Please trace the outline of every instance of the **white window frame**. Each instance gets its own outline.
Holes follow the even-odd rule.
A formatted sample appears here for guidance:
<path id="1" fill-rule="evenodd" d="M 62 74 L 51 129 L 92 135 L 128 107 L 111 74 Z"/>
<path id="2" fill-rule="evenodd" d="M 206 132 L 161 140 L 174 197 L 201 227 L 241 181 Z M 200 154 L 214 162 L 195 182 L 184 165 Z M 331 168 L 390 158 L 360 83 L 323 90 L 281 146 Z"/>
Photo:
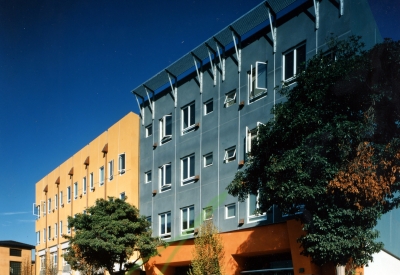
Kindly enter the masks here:
<path id="1" fill-rule="evenodd" d="M 163 144 L 171 140 L 172 138 L 172 114 L 169 114 L 165 115 L 161 118 L 159 123 L 160 125 L 160 144 Z M 170 133 L 167 133 L 167 119 L 170 119 L 171 121 L 171 126 Z"/>
<path id="2" fill-rule="evenodd" d="M 233 147 L 230 147 L 226 149 L 225 148 L 225 152 L 224 159 L 225 163 L 228 163 L 234 161 L 236 158 L 236 146 L 231 146 Z"/>
<path id="3" fill-rule="evenodd" d="M 304 43 L 301 44 L 283 53 L 282 62 L 282 68 L 283 66 L 282 73 L 283 73 L 282 78 L 283 81 L 289 82 L 295 78 L 296 74 L 298 74 L 298 68 L 300 64 L 296 64 L 298 63 L 297 56 L 298 55 L 297 53 L 298 49 L 302 47 L 303 45 L 305 48 L 305 53 L 304 51 L 305 59 L 306 62 L 306 53 L 307 55 L 306 48 L 306 44 Z M 286 68 L 286 61 L 287 55 L 288 55 L 293 52 L 293 69 L 292 67 L 293 73 L 291 77 L 286 78 L 286 70 L 289 68 Z"/>
<path id="4" fill-rule="evenodd" d="M 126 195 L 125 192 L 121 192 L 119 197 L 122 201 L 124 199 Z"/>
<path id="5" fill-rule="evenodd" d="M 48 239 L 50 242 L 51 238 L 51 227 L 49 224 L 48 229 Z"/>
<path id="6" fill-rule="evenodd" d="M 159 177 L 160 187 L 161 191 L 165 191 L 171 189 L 172 179 L 172 167 L 170 162 L 159 167 Z M 167 177 L 166 179 L 167 174 L 166 171 L 168 166 L 170 167 L 171 171 L 170 176 L 171 178 L 169 184 L 167 181 Z"/>
<path id="7" fill-rule="evenodd" d="M 36 243 L 39 244 L 40 244 L 40 231 L 37 231 L 36 234 Z"/>
<path id="8" fill-rule="evenodd" d="M 69 223 L 67 220 L 67 233 L 70 234 L 71 233 L 71 229 L 69 225 Z"/>
<path id="9" fill-rule="evenodd" d="M 184 185 L 193 182 L 195 178 L 195 156 L 196 155 L 192 154 L 181 159 L 181 177 L 182 185 Z M 192 162 L 194 163 L 193 166 L 193 170 L 192 172 L 191 169 Z M 184 176 L 185 170 L 187 174 L 187 176 L 185 179 Z M 185 165 L 185 160 L 186 162 L 186 167 L 184 167 Z"/>
<path id="10" fill-rule="evenodd" d="M 255 63 L 255 67 L 254 68 L 252 64 L 248 73 L 248 94 L 249 102 L 257 99 L 261 97 L 267 93 L 267 87 L 260 87 L 258 86 L 259 82 L 259 76 L 261 72 L 260 73 L 259 68 L 262 64 L 263 65 L 267 68 L 268 63 L 269 62 L 264 62 L 258 61 Z M 267 78 L 267 70 L 266 68 L 265 73 L 266 78 L 265 82 L 266 86 L 268 85 Z M 254 93 L 257 91 L 257 94 Z"/>
<path id="11" fill-rule="evenodd" d="M 181 234 L 184 235 L 193 234 L 194 232 L 195 224 L 195 220 L 194 205 L 192 205 L 190 206 L 181 208 Z M 186 219 L 186 228 L 184 228 L 184 219 Z M 190 224 L 192 221 L 192 227 Z"/>
<path id="12" fill-rule="evenodd" d="M 58 194 L 55 194 L 54 201 L 55 206 L 55 210 L 59 209 L 58 208 Z"/>
<path id="13" fill-rule="evenodd" d="M 61 237 L 63 233 L 63 223 L 61 219 L 59 227 L 60 235 Z"/>
<path id="14" fill-rule="evenodd" d="M 114 160 L 112 160 L 108 162 L 108 177 L 109 181 L 112 181 L 114 176 Z"/>
<path id="15" fill-rule="evenodd" d="M 246 127 L 246 136 L 245 151 L 246 153 L 250 153 L 251 152 L 252 142 L 254 137 L 256 140 L 259 134 L 259 127 L 262 125 L 266 125 L 260 122 L 257 122 L 257 126 L 255 128 L 251 129 L 248 128 L 250 127 Z"/>
<path id="16" fill-rule="evenodd" d="M 40 270 L 45 270 L 46 266 L 46 255 L 42 255 L 41 257 L 40 255 Z"/>
<path id="17" fill-rule="evenodd" d="M 230 203 L 232 204 L 225 205 L 225 219 L 231 219 L 236 217 L 236 209 L 237 211 L 236 203 Z M 235 211 L 235 214 L 232 216 L 228 216 L 228 212 L 230 207 L 234 207 Z"/>
<path id="18" fill-rule="evenodd" d="M 83 194 L 86 194 L 87 192 L 87 181 L 86 177 L 87 176 L 83 177 L 82 181 L 83 189 Z"/>
<path id="19" fill-rule="evenodd" d="M 196 118 L 195 107 L 195 102 L 193 102 L 185 106 L 181 109 L 181 118 L 182 116 L 181 123 L 182 135 L 186 134 L 194 130 L 195 129 L 196 121 L 195 123 Z M 188 125 L 186 128 L 184 125 L 185 120 L 187 120 L 188 124 Z M 186 116 L 187 114 L 187 118 Z"/>
<path id="20" fill-rule="evenodd" d="M 67 189 L 67 200 L 68 204 L 71 203 L 71 186 L 68 186 Z"/>
<path id="21" fill-rule="evenodd" d="M 210 99 L 205 102 L 204 103 L 204 116 L 205 116 L 213 112 L 213 98 Z M 212 109 L 210 112 L 209 110 L 208 112 L 207 107 L 211 102 Z"/>
<path id="22" fill-rule="evenodd" d="M 145 173 L 145 182 L 146 184 L 152 182 L 152 172 L 151 170 L 146 172 Z"/>
<path id="23" fill-rule="evenodd" d="M 209 220 L 213 219 L 213 208 L 212 206 L 208 206 L 208 207 L 203 208 L 203 221 Z"/>
<path id="24" fill-rule="evenodd" d="M 47 207 L 48 209 L 47 208 L 49 215 L 51 212 L 51 198 L 48 199 Z"/>
<path id="25" fill-rule="evenodd" d="M 92 192 L 94 189 L 94 175 L 92 171 L 89 176 L 90 186 L 90 191 Z"/>
<path id="26" fill-rule="evenodd" d="M 101 166 L 99 169 L 99 186 L 105 185 L 104 184 L 105 179 L 104 166 Z"/>
<path id="27" fill-rule="evenodd" d="M 44 239 L 43 237 L 44 243 L 45 243 L 47 239 L 46 227 L 45 229 L 44 227 L 43 231 L 43 235 Z"/>
<path id="28" fill-rule="evenodd" d="M 54 225 L 54 237 L 57 238 L 58 236 L 58 225 L 56 222 Z"/>
<path id="29" fill-rule="evenodd" d="M 225 94 L 224 107 L 227 108 L 235 104 L 236 103 L 236 99 L 237 93 L 236 89 L 233 90 Z"/>
<path id="30" fill-rule="evenodd" d="M 74 198 L 75 201 L 78 197 L 78 182 L 75 182 L 73 186 Z"/>
<path id="31" fill-rule="evenodd" d="M 203 155 L 203 167 L 208 167 L 213 165 L 213 152 L 210 152 L 210 153 Z M 210 157 L 211 157 L 211 164 L 207 164 L 207 158 Z"/>
<path id="32" fill-rule="evenodd" d="M 118 171 L 119 175 L 123 175 L 126 171 L 126 156 L 125 152 L 120 154 L 119 153 L 118 160 Z"/>
<path id="33" fill-rule="evenodd" d="M 259 197 L 259 193 L 256 194 L 258 195 L 250 194 L 248 195 L 247 202 L 247 215 L 248 221 L 249 223 L 254 222 L 262 221 L 267 219 L 267 216 L 265 212 L 260 214 L 255 214 L 250 212 L 250 206 L 251 200 L 250 196 L 255 196 L 256 202 L 255 208 L 256 210 L 259 209 L 259 202 L 258 204 Z"/>
<path id="34" fill-rule="evenodd" d="M 60 196 L 59 197 L 60 203 L 60 207 L 63 207 L 64 203 L 63 205 L 63 191 L 60 191 Z"/>
<path id="35" fill-rule="evenodd" d="M 40 219 L 41 215 L 40 209 L 41 211 L 41 206 L 39 205 L 37 205 L 38 219 Z"/>
<path id="36" fill-rule="evenodd" d="M 44 216 L 45 216 L 47 212 L 46 203 L 46 201 L 44 201 L 43 204 L 43 209 L 42 207 L 43 215 Z"/>
<path id="37" fill-rule="evenodd" d="M 58 259 L 57 254 L 57 252 L 53 252 L 52 254 L 51 252 L 51 256 L 53 263 L 52 261 L 53 267 L 57 267 L 58 266 L 57 257 Z"/>
<path id="38" fill-rule="evenodd" d="M 159 234 L 160 238 L 165 239 L 169 238 L 171 237 L 172 225 L 171 212 L 167 212 L 159 214 Z M 170 225 L 169 232 L 168 229 L 168 218 L 169 216 Z M 163 219 L 165 223 L 164 224 L 163 226 Z M 164 233 L 161 232 L 164 230 Z"/>
<path id="39" fill-rule="evenodd" d="M 146 138 L 152 136 L 153 132 L 153 126 L 154 125 L 150 124 L 146 126 L 145 129 L 145 136 Z"/>

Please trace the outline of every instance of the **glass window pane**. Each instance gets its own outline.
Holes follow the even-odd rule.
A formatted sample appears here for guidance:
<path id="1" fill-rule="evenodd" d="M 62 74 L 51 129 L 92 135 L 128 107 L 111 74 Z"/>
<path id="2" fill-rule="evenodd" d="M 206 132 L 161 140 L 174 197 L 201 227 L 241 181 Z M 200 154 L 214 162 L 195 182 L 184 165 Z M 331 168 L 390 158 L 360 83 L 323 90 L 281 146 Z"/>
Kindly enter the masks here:
<path id="1" fill-rule="evenodd" d="M 166 179 L 166 184 L 170 184 L 171 182 L 171 165 L 167 164 L 169 165 L 166 165 L 165 170 L 166 168 L 166 177 L 165 181 Z"/>
<path id="2" fill-rule="evenodd" d="M 189 228 L 194 228 L 194 207 L 192 207 L 194 206 L 190 207 L 189 212 Z"/>
<path id="3" fill-rule="evenodd" d="M 294 67 L 294 53 L 292 50 L 291 52 L 286 54 L 285 57 L 285 79 L 289 79 L 289 78 L 293 77 L 294 73 L 293 69 Z"/>
<path id="4" fill-rule="evenodd" d="M 195 122 L 195 106 L 194 104 L 190 106 L 189 105 L 190 111 L 190 122 L 189 120 L 190 125 L 193 125 Z"/>
<path id="5" fill-rule="evenodd" d="M 187 208 L 183 208 L 185 209 L 182 209 L 182 229 L 184 229 L 184 230 L 188 228 L 188 223 L 187 214 L 188 214 L 187 212 Z"/>
<path id="6" fill-rule="evenodd" d="M 194 156 L 191 156 L 190 159 L 190 172 L 189 177 L 193 177 L 195 173 L 194 171 L 195 169 L 195 163 Z"/>
<path id="7" fill-rule="evenodd" d="M 236 205 L 234 204 L 230 205 L 228 205 L 227 208 L 227 217 L 235 217 L 236 215 Z"/>
<path id="8" fill-rule="evenodd" d="M 183 174 L 183 179 L 189 178 L 188 177 L 188 158 L 186 158 L 182 160 L 182 165 L 183 172 L 182 176 Z"/>
<path id="9" fill-rule="evenodd" d="M 172 116 L 168 115 L 167 117 L 166 115 L 165 122 L 165 135 L 172 135 Z"/>
<path id="10" fill-rule="evenodd" d="M 189 122 L 188 107 L 187 107 L 183 109 L 183 127 L 184 129 L 188 127 L 189 126 Z"/>
<path id="11" fill-rule="evenodd" d="M 257 204 L 257 196 L 253 194 L 250 194 L 249 197 L 249 215 L 254 215 L 255 210 L 256 212 Z"/>
<path id="12" fill-rule="evenodd" d="M 296 54 L 297 72 L 295 73 L 299 73 L 305 69 L 306 53 L 306 45 L 303 45 L 296 49 Z"/>
<path id="13" fill-rule="evenodd" d="M 256 89 L 262 89 L 266 90 L 267 88 L 267 63 L 261 62 L 256 62 Z"/>
<path id="14" fill-rule="evenodd" d="M 170 233 L 171 231 L 171 214 L 169 213 L 167 213 L 167 233 Z"/>

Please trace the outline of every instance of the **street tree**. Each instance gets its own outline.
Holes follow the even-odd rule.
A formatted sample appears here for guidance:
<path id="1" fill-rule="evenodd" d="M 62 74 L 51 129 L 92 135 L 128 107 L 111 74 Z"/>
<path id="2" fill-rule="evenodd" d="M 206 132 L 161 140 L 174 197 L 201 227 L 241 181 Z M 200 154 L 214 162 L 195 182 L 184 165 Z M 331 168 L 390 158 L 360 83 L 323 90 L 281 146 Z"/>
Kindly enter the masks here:
<path id="1" fill-rule="evenodd" d="M 304 255 L 311 256 L 316 264 L 322 265 L 329 262 L 339 265 L 345 265 L 350 262 L 357 266 L 365 265 L 372 260 L 372 254 L 378 252 L 382 247 L 382 243 L 377 242 L 378 232 L 374 230 L 380 216 L 399 205 L 399 192 L 400 142 L 400 43 L 388 40 L 365 52 L 358 36 L 341 41 L 330 40 L 328 51 L 319 53 L 306 62 L 306 69 L 297 75 L 292 83 L 284 83 L 276 92 L 286 96 L 287 101 L 276 105 L 273 111 L 274 119 L 259 128 L 259 133 L 251 148 L 245 167 L 237 173 L 228 188 L 229 193 L 243 200 L 250 194 L 259 194 L 259 211 L 264 212 L 276 204 L 284 213 L 295 214 L 301 209 L 305 209 L 301 217 L 305 233 L 299 240 L 302 246 Z"/>
<path id="2" fill-rule="evenodd" d="M 195 237 L 194 242 L 193 258 L 191 262 L 191 268 L 188 273 L 188 275 L 220 275 L 224 274 L 223 271 L 224 249 L 223 243 L 221 237 L 218 233 L 218 230 L 215 226 L 211 220 L 206 220 L 200 225 L 198 235 Z"/>
<path id="3" fill-rule="evenodd" d="M 149 228 L 149 223 L 144 216 L 140 216 L 137 208 L 129 204 L 123 199 L 110 197 L 107 199 L 97 199 L 95 205 L 86 209 L 86 213 L 79 213 L 72 217 L 68 217 L 68 222 L 72 232 L 72 235 L 62 235 L 69 240 L 70 245 L 64 257 L 74 270 L 80 270 L 87 274 L 95 274 L 96 272 L 106 270 L 110 275 L 119 274 L 123 274 L 136 266 L 138 267 L 149 260 L 149 258 L 158 254 L 157 247 L 166 245 L 166 243 L 157 238 L 151 237 L 151 231 Z"/>

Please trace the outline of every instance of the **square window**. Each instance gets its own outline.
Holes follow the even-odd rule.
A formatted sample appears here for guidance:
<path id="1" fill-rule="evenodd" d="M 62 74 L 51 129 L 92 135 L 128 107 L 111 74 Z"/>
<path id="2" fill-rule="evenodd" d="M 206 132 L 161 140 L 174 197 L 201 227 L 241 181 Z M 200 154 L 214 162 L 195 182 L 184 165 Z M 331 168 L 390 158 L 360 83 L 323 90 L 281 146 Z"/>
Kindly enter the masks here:
<path id="1" fill-rule="evenodd" d="M 152 124 L 151 124 L 147 126 L 146 127 L 145 129 L 146 137 L 148 137 L 152 136 Z"/>
<path id="2" fill-rule="evenodd" d="M 204 104 L 204 115 L 211 114 L 209 113 L 213 112 L 213 99 L 211 99 L 207 101 Z"/>
<path id="3" fill-rule="evenodd" d="M 211 166 L 213 163 L 213 153 L 211 153 L 213 152 L 209 153 L 203 156 L 203 160 L 204 166 L 205 167 Z"/>
<path id="4" fill-rule="evenodd" d="M 306 53 L 306 45 L 304 44 L 300 46 L 287 52 L 283 55 L 283 80 L 287 81 L 292 79 L 295 75 L 299 73 L 303 70 L 305 69 Z"/>
<path id="5" fill-rule="evenodd" d="M 190 155 L 181 159 L 182 175 L 182 183 L 185 184 L 193 181 L 195 172 L 195 157 L 194 155 Z"/>
<path id="6" fill-rule="evenodd" d="M 225 154 L 224 159 L 225 163 L 231 162 L 232 161 L 236 159 L 236 146 L 232 146 L 234 147 L 231 147 L 225 150 Z"/>
<path id="7" fill-rule="evenodd" d="M 160 143 L 162 144 L 167 142 L 171 140 L 172 138 L 172 115 L 170 114 L 163 116 L 161 120 L 160 118 Z"/>
<path id="8" fill-rule="evenodd" d="M 194 206 L 190 206 L 181 209 L 181 222 L 182 220 L 181 227 L 181 231 L 182 235 L 188 234 L 192 234 L 194 231 Z"/>
<path id="9" fill-rule="evenodd" d="M 167 213 L 160 214 L 159 217 L 160 223 L 159 221 L 160 227 L 160 237 L 164 239 L 166 238 L 170 238 L 171 236 L 171 212 L 165 212 Z"/>
<path id="10" fill-rule="evenodd" d="M 236 215 L 236 204 L 230 204 L 225 206 L 225 215 L 226 219 L 234 218 Z"/>
<path id="11" fill-rule="evenodd" d="M 152 173 L 153 172 L 149 171 L 145 173 L 145 183 L 148 183 L 152 181 Z"/>
<path id="12" fill-rule="evenodd" d="M 78 184 L 76 181 L 74 184 L 74 191 L 73 189 L 74 193 L 74 199 L 76 200 L 78 196 Z"/>
<path id="13" fill-rule="evenodd" d="M 195 104 L 193 103 L 183 108 L 182 109 L 182 134 L 185 134 L 195 129 Z"/>
<path id="14" fill-rule="evenodd" d="M 203 208 L 203 220 L 209 220 L 213 218 L 213 210 L 212 206 L 208 206 L 210 207 Z"/>
<path id="15" fill-rule="evenodd" d="M 87 186 L 86 177 L 83 177 L 82 183 L 83 189 L 83 194 L 86 194 L 87 190 Z"/>
<path id="16" fill-rule="evenodd" d="M 93 173 L 94 172 L 90 173 L 90 191 L 93 191 L 94 189 L 94 177 Z"/>
<path id="17" fill-rule="evenodd" d="M 225 98 L 224 105 L 226 108 L 232 106 L 234 103 L 235 105 L 236 99 L 236 89 L 235 89 L 231 91 L 225 95 Z"/>
<path id="18" fill-rule="evenodd" d="M 123 153 L 119 155 L 118 160 L 118 166 L 119 174 L 121 175 L 125 173 L 126 166 L 125 159 L 125 153 Z"/>
<path id="19" fill-rule="evenodd" d="M 165 191 L 171 189 L 171 180 L 172 176 L 171 163 L 167 163 L 169 164 L 164 164 L 163 166 L 159 167 L 160 185 L 161 191 Z"/>
<path id="20" fill-rule="evenodd" d="M 114 179 L 113 178 L 114 163 L 112 159 L 110 162 L 109 160 L 108 167 L 108 177 L 110 181 Z"/>
<path id="21" fill-rule="evenodd" d="M 101 187 L 104 183 L 104 166 L 103 166 L 99 168 L 99 184 Z"/>

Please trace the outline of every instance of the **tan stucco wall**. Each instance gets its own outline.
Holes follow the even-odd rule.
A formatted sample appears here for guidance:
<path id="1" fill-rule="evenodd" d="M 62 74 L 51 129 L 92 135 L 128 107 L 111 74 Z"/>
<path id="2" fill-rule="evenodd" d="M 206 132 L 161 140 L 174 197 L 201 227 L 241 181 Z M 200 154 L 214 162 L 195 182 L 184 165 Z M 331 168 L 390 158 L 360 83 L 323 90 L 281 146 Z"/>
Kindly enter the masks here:
<path id="1" fill-rule="evenodd" d="M 31 250 L 27 249 L 15 248 L 21 250 L 21 257 L 14 256 L 10 256 L 10 248 L 14 248 L 12 247 L 0 247 L 0 274 L 6 274 L 4 275 L 10 274 L 10 261 L 19 262 L 20 262 L 22 267 L 25 263 L 31 263 Z"/>

